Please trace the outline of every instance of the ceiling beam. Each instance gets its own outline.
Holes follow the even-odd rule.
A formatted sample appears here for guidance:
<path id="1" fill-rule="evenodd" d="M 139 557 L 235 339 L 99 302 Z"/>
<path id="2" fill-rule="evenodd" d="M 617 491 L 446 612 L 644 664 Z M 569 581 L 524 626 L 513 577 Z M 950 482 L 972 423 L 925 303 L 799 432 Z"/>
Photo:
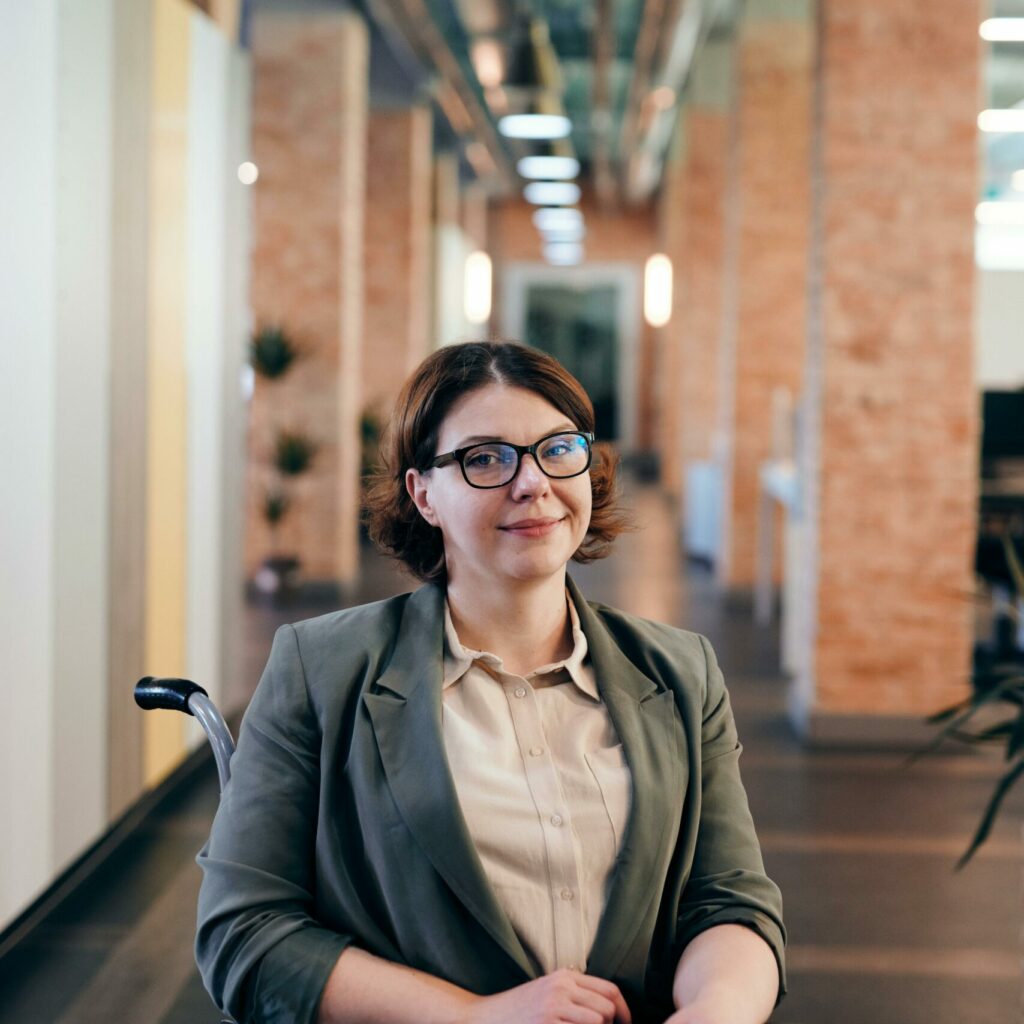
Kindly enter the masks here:
<path id="1" fill-rule="evenodd" d="M 605 207 L 615 206 L 618 196 L 617 183 L 611 160 L 611 138 L 613 123 L 611 89 L 611 75 L 616 45 L 613 0 L 594 0 L 595 17 L 592 40 L 592 76 L 590 130 L 592 170 L 595 191 L 599 204 Z"/>
<path id="2" fill-rule="evenodd" d="M 493 168 L 493 180 L 487 183 L 505 189 L 516 187 L 517 179 L 508 151 L 494 127 L 490 115 L 438 27 L 425 0 L 369 0 L 369 6 L 386 17 L 387 21 L 394 25 L 417 55 L 440 76 L 434 88 L 434 96 L 455 133 L 461 137 L 469 135 L 484 148 L 475 150 L 474 171 L 487 178 L 489 168 Z"/>

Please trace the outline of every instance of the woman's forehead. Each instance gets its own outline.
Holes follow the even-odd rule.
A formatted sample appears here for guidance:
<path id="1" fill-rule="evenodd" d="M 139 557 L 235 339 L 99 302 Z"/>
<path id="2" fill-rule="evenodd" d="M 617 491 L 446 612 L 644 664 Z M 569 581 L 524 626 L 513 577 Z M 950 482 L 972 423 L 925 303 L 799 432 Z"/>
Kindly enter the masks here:
<path id="1" fill-rule="evenodd" d="M 500 438 L 521 443 L 529 443 L 549 432 L 565 429 L 576 429 L 576 424 L 543 396 L 524 388 L 498 384 L 490 384 L 474 390 L 458 400 L 450 409 L 442 422 L 439 438 L 442 447 L 456 447 L 482 439 Z"/>

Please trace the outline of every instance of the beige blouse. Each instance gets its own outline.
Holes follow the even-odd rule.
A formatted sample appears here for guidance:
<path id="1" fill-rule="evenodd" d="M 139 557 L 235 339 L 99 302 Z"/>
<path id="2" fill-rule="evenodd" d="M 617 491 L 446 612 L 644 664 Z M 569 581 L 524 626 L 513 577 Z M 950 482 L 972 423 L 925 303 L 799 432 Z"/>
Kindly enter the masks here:
<path id="1" fill-rule="evenodd" d="M 506 672 L 498 656 L 462 647 L 445 604 L 445 652 L 442 701 L 444 743 L 463 813 L 490 884 L 528 954 L 543 974 L 565 966 L 585 971 L 628 816 L 631 781 L 622 748 L 586 658 L 588 646 L 572 601 L 566 594 L 575 648 L 566 660 L 538 667 L 523 678 Z"/>

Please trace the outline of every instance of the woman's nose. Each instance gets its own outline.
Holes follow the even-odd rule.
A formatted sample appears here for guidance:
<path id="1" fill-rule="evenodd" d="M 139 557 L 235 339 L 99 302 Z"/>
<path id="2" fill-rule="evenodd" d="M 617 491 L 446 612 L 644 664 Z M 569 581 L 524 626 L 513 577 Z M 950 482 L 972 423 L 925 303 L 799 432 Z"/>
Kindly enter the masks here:
<path id="1" fill-rule="evenodd" d="M 548 478 L 541 470 L 532 454 L 528 453 L 522 456 L 518 472 L 511 484 L 514 497 L 530 496 L 546 491 L 548 487 Z"/>

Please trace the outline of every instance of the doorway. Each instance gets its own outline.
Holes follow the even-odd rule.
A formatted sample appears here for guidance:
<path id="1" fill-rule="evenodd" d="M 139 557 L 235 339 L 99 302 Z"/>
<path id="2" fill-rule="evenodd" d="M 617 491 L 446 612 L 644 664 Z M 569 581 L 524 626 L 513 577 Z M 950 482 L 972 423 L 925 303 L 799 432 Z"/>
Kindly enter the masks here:
<path id="1" fill-rule="evenodd" d="M 504 275 L 503 330 L 506 336 L 520 340 L 553 355 L 579 380 L 594 404 L 597 439 L 615 443 L 624 454 L 635 450 L 635 407 L 637 331 L 636 274 L 632 265 L 615 265 L 556 268 L 541 264 L 512 264 Z"/>

